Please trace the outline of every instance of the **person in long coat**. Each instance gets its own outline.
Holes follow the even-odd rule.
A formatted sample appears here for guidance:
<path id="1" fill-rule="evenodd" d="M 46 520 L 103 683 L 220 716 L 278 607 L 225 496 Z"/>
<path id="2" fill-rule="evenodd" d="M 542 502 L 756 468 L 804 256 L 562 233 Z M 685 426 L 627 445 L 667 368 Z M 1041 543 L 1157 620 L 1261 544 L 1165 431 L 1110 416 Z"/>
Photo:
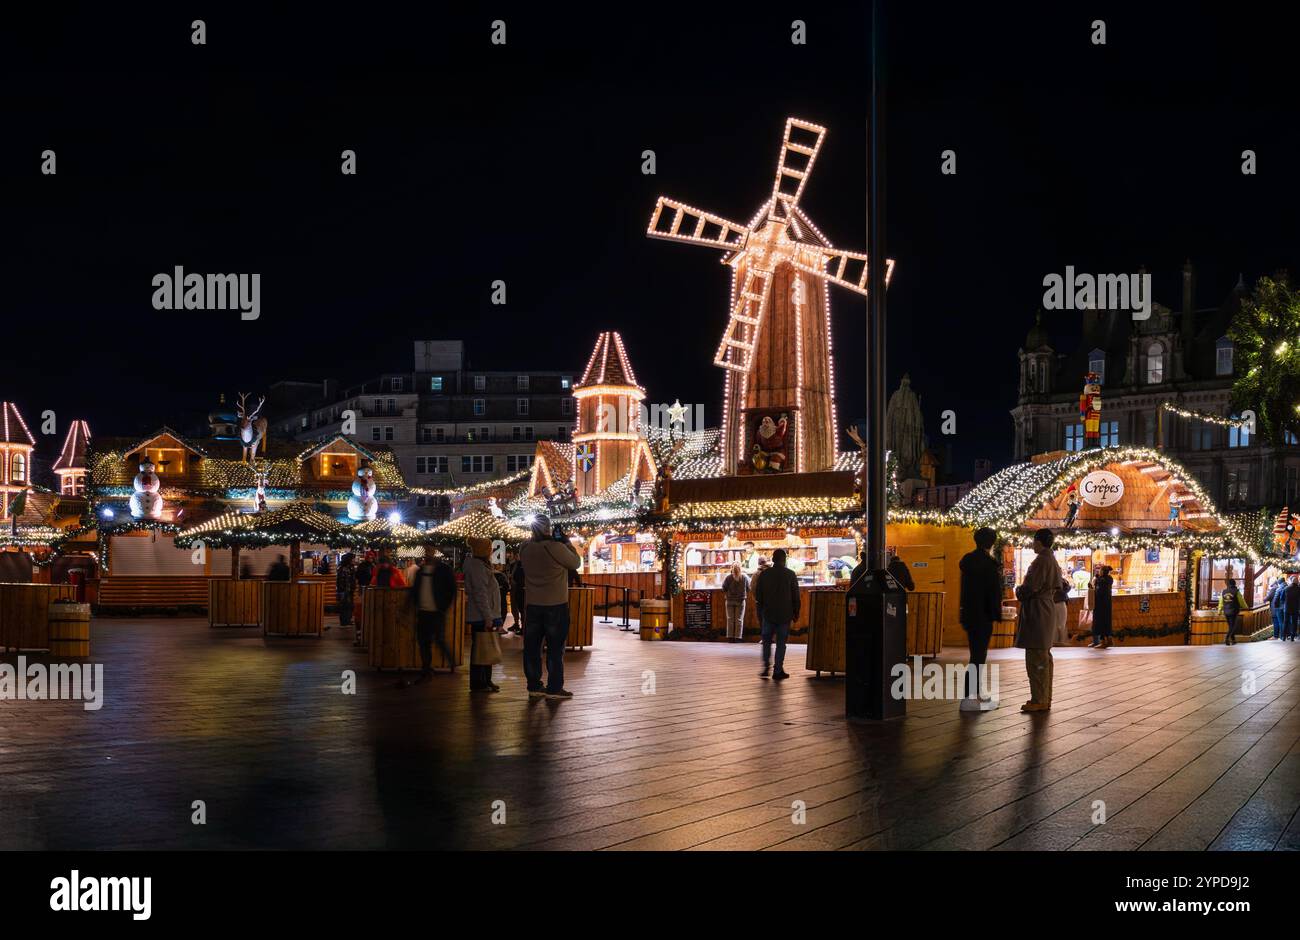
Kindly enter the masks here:
<path id="1" fill-rule="evenodd" d="M 995 623 L 1001 618 L 1002 598 L 1001 566 L 991 553 L 997 538 L 996 530 L 984 527 L 974 531 L 975 549 L 963 556 L 959 564 L 961 574 L 959 602 L 959 620 L 968 640 L 970 666 L 975 668 L 967 670 L 965 693 L 959 708 L 964 711 L 981 711 L 981 701 L 990 701 L 989 697 L 980 693 L 979 673 L 985 668 L 987 652 Z M 983 687 L 990 688 L 987 679 Z"/>
<path id="2" fill-rule="evenodd" d="M 1112 606 L 1113 579 L 1111 575 L 1111 567 L 1102 565 L 1098 567 L 1096 576 L 1093 583 L 1094 601 L 1092 632 L 1093 638 L 1089 648 L 1107 648 L 1113 645 L 1112 634 Z"/>
<path id="3" fill-rule="evenodd" d="M 1025 662 L 1032 696 L 1022 707 L 1022 711 L 1031 712 L 1045 711 L 1050 708 L 1052 695 L 1053 662 L 1051 650 L 1055 637 L 1055 596 L 1062 582 L 1061 570 L 1051 550 L 1054 539 L 1053 531 L 1041 528 L 1034 536 L 1033 547 L 1036 556 L 1016 593 L 1020 603 L 1016 634 L 1016 646 L 1025 650 Z"/>

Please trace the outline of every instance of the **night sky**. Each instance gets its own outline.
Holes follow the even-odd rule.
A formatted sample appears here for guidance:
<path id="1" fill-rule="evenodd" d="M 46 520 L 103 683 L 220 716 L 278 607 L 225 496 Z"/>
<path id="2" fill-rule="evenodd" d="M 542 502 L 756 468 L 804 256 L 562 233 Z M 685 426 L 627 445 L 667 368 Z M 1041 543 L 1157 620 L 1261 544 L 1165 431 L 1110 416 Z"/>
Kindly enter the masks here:
<path id="1" fill-rule="evenodd" d="M 47 407 L 112 435 L 201 420 L 222 392 L 261 391 L 278 378 L 359 380 L 380 371 L 410 369 L 412 339 L 463 338 L 476 368 L 581 369 L 599 329 L 619 329 L 651 401 L 702 402 L 716 424 L 723 374 L 710 362 L 727 315 L 728 277 L 714 250 L 648 240 L 643 231 L 660 192 L 744 223 L 769 194 L 784 117 L 795 114 L 830 128 L 801 205 L 836 246 L 864 249 L 868 25 L 865 5 L 829 14 L 825 4 L 793 4 L 743 19 L 740 6 L 654 4 L 565 10 L 540 5 L 459 16 L 366 6 L 363 14 L 234 15 L 219 10 L 54 12 L 41 21 L 7 22 L 3 48 L 4 321 L 7 340 L 2 394 L 34 417 Z M 940 410 L 957 409 L 953 477 L 968 479 L 973 458 L 1010 459 L 1018 349 L 1041 301 L 1043 276 L 1070 264 L 1089 272 L 1153 271 L 1156 300 L 1178 309 L 1182 260 L 1197 264 L 1201 306 L 1219 303 L 1238 279 L 1300 266 L 1300 144 L 1289 32 L 1270 6 L 1196 10 L 1183 3 L 1136 14 L 1125 3 L 1052 4 L 1052 8 L 888 4 L 888 251 L 898 264 L 889 296 L 889 388 L 909 371 L 936 440 Z M 233 311 L 154 312 L 150 278 L 179 264 L 189 272 L 262 274 L 262 318 L 247 324 Z M 834 287 L 832 309 L 842 422 L 863 414 L 864 299 Z M 1072 314 L 1045 321 L 1054 338 L 1078 335 Z M 191 46 L 189 21 L 206 16 L 208 46 Z M 507 47 L 488 43 L 492 18 L 507 19 Z M 340 150 L 357 150 L 359 175 L 339 174 Z M 40 152 L 57 150 L 58 176 L 39 175 Z M 939 174 L 941 150 L 957 150 L 958 176 Z M 789 43 L 792 18 L 807 21 L 808 45 Z M 1259 175 L 1241 175 L 1240 152 L 1259 153 Z M 507 281 L 508 306 L 490 304 L 490 283 Z M 1108 45 L 1092 46 L 1090 22 L 1106 20 Z M 658 175 L 640 174 L 642 150 L 656 151 Z"/>

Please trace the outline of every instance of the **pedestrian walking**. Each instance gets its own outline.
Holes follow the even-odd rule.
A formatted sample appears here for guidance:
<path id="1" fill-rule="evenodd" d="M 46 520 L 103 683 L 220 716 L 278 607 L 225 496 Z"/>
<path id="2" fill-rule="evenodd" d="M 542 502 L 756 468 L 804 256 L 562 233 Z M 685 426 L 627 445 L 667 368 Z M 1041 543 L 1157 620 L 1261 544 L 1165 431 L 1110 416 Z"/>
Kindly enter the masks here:
<path id="1" fill-rule="evenodd" d="M 1092 587 L 1094 592 L 1093 607 L 1092 638 L 1089 648 L 1108 648 L 1113 645 L 1112 634 L 1113 610 L 1113 580 L 1111 567 L 1103 565 L 1097 568 Z"/>
<path id="2" fill-rule="evenodd" d="M 1275 578 L 1271 585 L 1268 596 L 1268 600 L 1273 627 L 1273 639 L 1283 639 L 1285 632 L 1285 619 L 1286 607 L 1285 602 L 1287 585 L 1284 578 Z"/>
<path id="3" fill-rule="evenodd" d="M 756 609 L 761 625 L 761 644 L 762 666 L 759 677 L 768 678 L 769 664 L 773 666 L 771 675 L 774 680 L 789 678 L 783 667 L 790 625 L 799 615 L 801 601 L 797 575 L 786 566 L 786 553 L 783 548 L 773 551 L 771 567 L 758 574 L 753 590 Z M 775 662 L 771 658 L 771 649 L 774 636 L 776 641 Z"/>
<path id="4" fill-rule="evenodd" d="M 497 692 L 501 690 L 492 680 L 493 663 L 482 661 L 493 657 L 479 654 L 479 633 L 494 632 L 500 623 L 500 594 L 491 569 L 487 563 L 491 549 L 491 540 L 484 538 L 468 538 L 469 553 L 462 566 L 466 599 L 465 618 L 475 642 L 471 655 L 470 678 L 470 692 L 488 691 Z"/>
<path id="5" fill-rule="evenodd" d="M 454 574 L 432 546 L 427 546 L 424 561 L 409 592 L 416 614 L 416 627 L 417 643 L 421 660 L 420 683 L 432 677 L 432 647 L 436 643 L 451 671 L 458 665 L 446 641 L 446 614 L 454 606 L 457 590 Z M 399 686 L 408 684 L 399 681 Z"/>
<path id="6" fill-rule="evenodd" d="M 1052 697 L 1053 661 L 1051 650 L 1055 636 L 1055 597 L 1062 580 L 1061 570 L 1051 550 L 1055 537 L 1050 529 L 1041 529 L 1035 534 L 1032 547 L 1036 555 L 1016 593 L 1020 603 L 1016 634 L 1016 646 L 1025 650 L 1025 663 L 1031 691 L 1031 698 L 1021 706 L 1023 712 L 1036 712 L 1050 710 Z"/>
<path id="7" fill-rule="evenodd" d="M 740 563 L 732 565 L 730 573 L 723 581 L 722 588 L 724 594 L 726 621 L 726 636 L 730 642 L 740 642 L 743 638 L 743 627 L 746 602 L 750 588 L 750 579 L 744 574 Z"/>
<path id="8" fill-rule="evenodd" d="M 1235 636 L 1238 624 L 1242 601 L 1240 593 L 1233 578 L 1227 578 L 1225 587 L 1220 595 L 1218 609 L 1224 616 L 1226 623 L 1226 634 L 1225 645 L 1236 645 Z"/>
<path id="9" fill-rule="evenodd" d="M 353 553 L 346 553 L 342 558 L 336 573 L 336 599 L 340 625 L 346 627 L 352 624 L 353 615 L 354 597 L 356 586 L 356 573 Z"/>
<path id="10" fill-rule="evenodd" d="M 530 698 L 568 699 L 573 695 L 564 688 L 563 654 L 569 626 L 568 590 L 570 573 L 580 568 L 581 559 L 562 532 L 553 528 L 547 516 L 538 513 L 531 525 L 532 539 L 520 548 L 520 560 L 523 566 L 527 608 L 524 629 L 524 669 Z M 542 644 L 546 646 L 546 684 L 542 682 Z"/>
<path id="11" fill-rule="evenodd" d="M 525 626 L 526 604 L 525 575 L 522 562 L 516 553 L 508 569 L 508 577 L 510 584 L 510 599 L 514 620 L 510 632 L 522 636 Z"/>
<path id="12" fill-rule="evenodd" d="M 992 550 L 997 538 L 995 530 L 985 527 L 974 531 L 975 549 L 963 556 L 959 563 L 960 573 L 959 620 L 968 640 L 969 660 L 965 683 L 964 696 L 959 707 L 963 711 L 978 711 L 996 705 L 987 694 L 981 691 L 978 673 L 986 668 L 987 652 L 995 622 L 1001 618 L 1001 597 L 1002 593 L 1001 566 L 993 557 Z"/>
<path id="13" fill-rule="evenodd" d="M 1284 641 L 1289 640 L 1294 642 L 1297 632 L 1297 628 L 1300 624 L 1300 575 L 1292 575 L 1285 592 L 1285 627 L 1283 637 Z"/>

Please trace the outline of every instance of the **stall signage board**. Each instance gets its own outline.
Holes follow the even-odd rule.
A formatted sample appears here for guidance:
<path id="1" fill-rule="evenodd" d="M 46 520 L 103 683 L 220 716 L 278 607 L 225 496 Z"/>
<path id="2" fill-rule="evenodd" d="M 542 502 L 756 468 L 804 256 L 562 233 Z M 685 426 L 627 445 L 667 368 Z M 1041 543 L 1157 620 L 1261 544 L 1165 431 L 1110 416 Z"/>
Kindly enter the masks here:
<path id="1" fill-rule="evenodd" d="M 605 539 L 606 544 L 629 544 L 634 542 L 634 536 L 630 534 L 607 535 Z"/>
<path id="2" fill-rule="evenodd" d="M 804 539 L 819 538 L 842 538 L 847 537 L 848 530 L 842 527 L 801 527 L 798 531 L 799 537 Z"/>
<path id="3" fill-rule="evenodd" d="M 741 541 L 772 541 L 785 539 L 788 533 L 785 529 L 749 529 L 737 531 L 737 539 Z"/>
<path id="4" fill-rule="evenodd" d="M 1117 504 L 1124 496 L 1124 484 L 1121 478 L 1110 471 L 1098 470 L 1088 474 L 1081 482 L 1079 488 L 1084 502 L 1092 506 L 1104 508 Z"/>
<path id="5" fill-rule="evenodd" d="M 712 598 L 708 592 L 696 591 L 686 592 L 684 599 L 684 629 L 712 630 Z"/>
<path id="6" fill-rule="evenodd" d="M 673 534 L 672 540 L 677 543 L 702 542 L 722 541 L 723 535 L 722 531 L 702 531 L 698 532 L 684 531 L 678 531 Z"/>

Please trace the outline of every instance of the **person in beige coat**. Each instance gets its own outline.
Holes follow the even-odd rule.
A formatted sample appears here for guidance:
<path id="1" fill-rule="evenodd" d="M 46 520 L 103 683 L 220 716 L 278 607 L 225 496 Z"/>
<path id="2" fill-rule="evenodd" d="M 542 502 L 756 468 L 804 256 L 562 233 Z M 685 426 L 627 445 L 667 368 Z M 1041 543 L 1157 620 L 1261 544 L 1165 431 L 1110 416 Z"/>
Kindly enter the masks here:
<path id="1" fill-rule="evenodd" d="M 1024 712 L 1046 711 L 1050 708 L 1052 696 L 1053 662 L 1051 651 L 1056 631 L 1055 593 L 1061 588 L 1062 572 L 1051 550 L 1054 539 L 1053 531 L 1043 528 L 1034 535 L 1033 548 L 1036 556 L 1016 594 L 1020 604 L 1016 635 L 1016 646 L 1025 650 L 1025 661 L 1032 697 L 1021 707 Z"/>

